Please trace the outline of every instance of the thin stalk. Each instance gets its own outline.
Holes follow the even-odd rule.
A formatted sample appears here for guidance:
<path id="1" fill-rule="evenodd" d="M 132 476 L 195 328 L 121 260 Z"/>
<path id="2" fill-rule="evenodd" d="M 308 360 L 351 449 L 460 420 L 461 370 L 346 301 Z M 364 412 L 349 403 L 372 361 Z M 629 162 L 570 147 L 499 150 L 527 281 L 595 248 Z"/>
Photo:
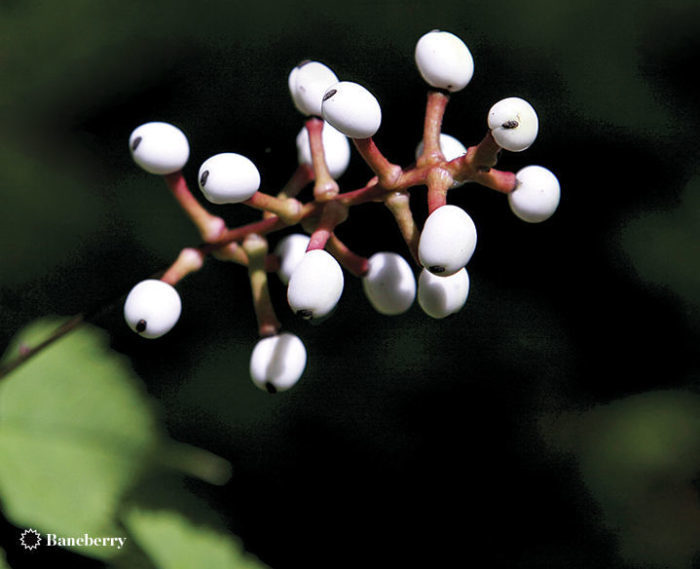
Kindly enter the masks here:
<path id="1" fill-rule="evenodd" d="M 225 229 L 225 224 L 224 220 L 217 216 L 213 215 L 205 209 L 193 195 L 189 189 L 185 178 L 182 172 L 180 171 L 164 176 L 165 181 L 171 192 L 183 210 L 188 216 L 197 228 L 202 238 L 206 243 L 215 240 Z"/>
<path id="2" fill-rule="evenodd" d="M 357 277 L 363 277 L 369 271 L 369 259 L 359 255 L 350 250 L 345 243 L 338 238 L 333 232 L 327 241 L 326 248 L 329 253 L 335 257 L 342 266 L 352 274 Z"/>
<path id="3" fill-rule="evenodd" d="M 434 164 L 444 160 L 440 144 L 440 136 L 442 127 L 442 123 L 446 107 L 449 100 L 449 95 L 441 91 L 432 90 L 428 92 L 424 121 L 423 144 L 423 151 L 417 162 L 418 167 Z"/>
<path id="4" fill-rule="evenodd" d="M 322 137 L 324 122 L 321 118 L 312 117 L 307 120 L 305 125 L 308 135 L 313 169 L 315 177 L 314 190 L 314 197 L 317 202 L 325 202 L 334 198 L 339 192 L 339 187 L 337 183 L 330 174 L 325 158 L 325 152 Z"/>
<path id="5" fill-rule="evenodd" d="M 361 139 L 352 139 L 355 146 L 367 164 L 377 176 L 380 184 L 387 190 L 393 189 L 402 172 L 401 167 L 390 162 L 381 152 L 376 145 L 372 137 Z"/>
<path id="6" fill-rule="evenodd" d="M 266 268 L 266 260 L 268 252 L 268 244 L 265 238 L 256 234 L 250 234 L 243 240 L 243 247 L 249 259 L 248 271 L 254 308 L 258 324 L 258 332 L 260 337 L 267 337 L 277 334 L 281 325 L 276 315 L 270 296 Z"/>

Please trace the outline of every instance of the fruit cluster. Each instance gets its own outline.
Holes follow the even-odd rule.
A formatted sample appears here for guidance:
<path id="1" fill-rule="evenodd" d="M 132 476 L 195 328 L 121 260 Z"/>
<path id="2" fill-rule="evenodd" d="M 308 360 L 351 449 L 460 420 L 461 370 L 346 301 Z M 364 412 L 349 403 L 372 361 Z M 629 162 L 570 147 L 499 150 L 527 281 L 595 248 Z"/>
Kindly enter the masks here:
<path id="1" fill-rule="evenodd" d="M 403 168 L 389 161 L 380 151 L 372 138 L 381 126 L 382 110 L 376 98 L 361 84 L 340 80 L 330 68 L 318 61 L 303 61 L 290 72 L 288 84 L 294 105 L 307 119 L 296 140 L 299 168 L 276 196 L 259 191 L 261 176 L 253 161 L 242 155 L 228 151 L 208 158 L 198 170 L 198 185 L 205 199 L 214 204 L 244 204 L 262 211 L 262 220 L 230 230 L 222 219 L 210 213 L 190 191 L 182 171 L 189 157 L 189 142 L 181 130 L 169 123 L 151 122 L 137 127 L 128 142 L 134 161 L 149 173 L 162 175 L 175 198 L 196 225 L 205 244 L 183 250 L 176 261 L 157 279 L 144 280 L 133 288 L 126 299 L 124 314 L 129 327 L 145 338 L 158 338 L 174 327 L 181 313 L 181 300 L 174 286 L 186 275 L 199 269 L 208 255 L 247 266 L 260 338 L 252 353 L 249 372 L 255 385 L 272 393 L 288 389 L 300 379 L 306 364 L 306 347 L 296 335 L 281 332 L 268 289 L 268 274 L 274 271 L 287 286 L 287 301 L 293 312 L 306 319 L 322 319 L 331 313 L 343 293 L 344 270 L 360 278 L 369 303 L 381 314 L 394 315 L 406 312 L 416 299 L 423 310 L 432 318 L 443 318 L 462 309 L 470 288 L 466 267 L 477 245 L 475 222 L 462 208 L 447 203 L 448 192 L 471 181 L 506 194 L 513 213 L 526 222 L 541 222 L 554 214 L 561 192 L 557 178 L 543 166 L 528 166 L 515 173 L 494 169 L 501 149 L 518 153 L 532 145 L 538 133 L 538 116 L 529 102 L 512 96 L 493 104 L 488 114 L 488 132 L 480 143 L 468 148 L 455 138 L 441 132 L 443 115 L 451 94 L 464 88 L 470 81 L 474 70 L 472 55 L 460 38 L 448 32 L 435 30 L 420 37 L 415 48 L 415 61 L 420 73 L 429 86 L 422 139 L 417 147 L 415 164 Z M 395 252 L 377 252 L 367 259 L 351 251 L 335 234 L 335 227 L 347 219 L 350 207 L 369 202 L 381 202 L 391 211 L 416 265 L 421 269 L 417 284 L 411 264 Z M 351 151 L 350 140 L 374 174 L 364 187 L 342 193 L 336 181 L 348 167 Z M 409 189 L 427 185 L 428 216 L 420 230 L 411 211 Z M 285 235 L 270 252 L 267 236 L 279 230 L 299 225 L 304 231 Z M 313 181 L 313 198 L 302 203 L 296 196 Z"/>

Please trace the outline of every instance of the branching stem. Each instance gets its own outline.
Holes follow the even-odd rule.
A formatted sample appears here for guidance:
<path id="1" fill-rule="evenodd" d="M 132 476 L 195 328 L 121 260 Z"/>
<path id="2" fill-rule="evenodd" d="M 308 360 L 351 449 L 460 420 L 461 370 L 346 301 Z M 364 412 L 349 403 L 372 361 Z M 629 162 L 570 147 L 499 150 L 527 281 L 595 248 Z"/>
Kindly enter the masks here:
<path id="1" fill-rule="evenodd" d="M 416 186 L 428 186 L 428 210 L 432 211 L 446 202 L 447 192 L 455 182 L 472 181 L 502 193 L 510 193 L 517 187 L 515 173 L 495 169 L 500 150 L 489 131 L 478 145 L 470 147 L 465 155 L 447 162 L 440 149 L 439 140 L 444 112 L 449 99 L 449 94 L 433 90 L 428 93 L 424 122 L 423 151 L 414 166 L 404 169 L 386 159 L 371 138 L 353 140 L 355 147 L 375 174 L 362 188 L 342 193 L 328 172 L 322 144 L 322 121 L 316 117 L 306 121 L 313 165 L 300 165 L 276 197 L 259 192 L 245 203 L 264 212 L 263 220 L 228 229 L 223 219 L 208 212 L 190 191 L 182 171 L 163 176 L 174 197 L 197 228 L 204 242 L 197 247 L 185 248 L 175 263 L 152 277 L 174 284 L 200 267 L 205 257 L 211 254 L 223 260 L 233 261 L 248 267 L 261 336 L 276 333 L 280 326 L 270 302 L 266 273 L 279 268 L 279 258 L 267 253 L 267 234 L 301 223 L 314 226 L 308 250 L 326 247 L 339 258 L 350 272 L 361 276 L 367 269 L 367 259 L 352 252 L 334 234 L 335 227 L 346 219 L 350 207 L 372 202 L 384 202 L 392 213 L 411 254 L 416 261 L 420 233 L 411 213 L 408 190 Z M 0 368 L 0 379 L 101 311 L 102 309 L 91 316 L 81 313 L 70 318 L 37 345 L 28 347 Z M 303 187 L 315 179 L 314 199 L 304 204 L 295 199 Z"/>

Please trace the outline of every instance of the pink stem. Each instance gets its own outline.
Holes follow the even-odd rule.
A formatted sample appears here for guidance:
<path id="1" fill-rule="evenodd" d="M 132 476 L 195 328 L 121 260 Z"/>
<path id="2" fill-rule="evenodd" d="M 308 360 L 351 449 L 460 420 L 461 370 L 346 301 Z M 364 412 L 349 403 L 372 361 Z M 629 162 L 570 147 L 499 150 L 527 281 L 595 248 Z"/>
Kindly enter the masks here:
<path id="1" fill-rule="evenodd" d="M 365 161 L 377 176 L 381 186 L 388 190 L 393 189 L 400 176 L 402 171 L 401 167 L 388 161 L 375 144 L 372 137 L 361 139 L 353 139 L 353 143 Z"/>
<path id="2" fill-rule="evenodd" d="M 343 222 L 347 217 L 347 207 L 336 201 L 330 201 L 325 204 L 319 221 L 311 235 L 309 243 L 307 247 L 307 251 L 319 249 L 324 249 L 328 241 L 336 226 Z"/>
<path id="3" fill-rule="evenodd" d="M 385 204 L 392 213 L 395 219 L 400 231 L 415 262 L 420 265 L 418 254 L 418 245 L 420 237 L 420 232 L 414 219 L 410 205 L 410 194 L 407 192 L 394 192 L 387 197 Z"/>
<path id="4" fill-rule="evenodd" d="M 351 251 L 333 232 L 329 238 L 326 245 L 328 252 L 332 254 L 351 274 L 358 277 L 362 277 L 367 274 L 369 267 L 369 259 L 361 256 Z"/>
<path id="5" fill-rule="evenodd" d="M 434 91 L 430 90 L 428 94 L 424 122 L 423 145 L 423 151 L 417 162 L 418 167 L 435 163 L 444 160 L 440 144 L 440 137 L 444 113 L 450 96 L 440 91 Z"/>
<path id="6" fill-rule="evenodd" d="M 209 213 L 192 194 L 181 171 L 164 176 L 165 181 L 173 195 L 187 215 L 188 215 L 197 228 L 203 240 L 207 242 L 215 240 L 225 229 L 225 222 L 220 218 Z"/>
<path id="7" fill-rule="evenodd" d="M 330 174 L 325 158 L 325 152 L 322 137 L 322 131 L 324 127 L 324 121 L 316 117 L 312 117 L 307 120 L 305 125 L 308 134 L 313 168 L 315 174 L 314 197 L 316 201 L 324 202 L 334 198 L 339 193 L 339 188 L 337 183 Z"/>
<path id="8" fill-rule="evenodd" d="M 265 238 L 256 234 L 250 234 L 243 240 L 243 247 L 249 259 L 248 271 L 255 313 L 258 323 L 259 337 L 267 337 L 277 334 L 281 326 L 272 304 L 269 291 L 266 267 L 266 260 L 268 252 L 268 244 Z"/>
<path id="9" fill-rule="evenodd" d="M 293 223 L 301 208 L 301 204 L 294 198 L 287 198 L 283 199 L 258 191 L 249 199 L 242 203 L 256 209 L 271 213 L 283 219 L 292 221 Z"/>
<path id="10" fill-rule="evenodd" d="M 428 192 L 427 196 L 428 202 L 428 213 L 431 213 L 440 207 L 446 205 L 447 201 L 447 193 L 454 182 L 454 180 L 446 169 L 437 167 L 433 167 L 428 174 L 426 182 L 428 186 Z"/>
<path id="11" fill-rule="evenodd" d="M 278 198 L 296 197 L 302 189 L 314 179 L 314 169 L 308 164 L 300 164 L 295 171 L 289 180 L 282 189 L 278 195 Z"/>
<path id="12" fill-rule="evenodd" d="M 187 275 L 198 270 L 203 266 L 204 256 L 199 249 L 191 248 L 185 248 L 180 253 L 176 260 L 166 271 L 160 279 L 162 281 L 174 286 Z"/>
<path id="13" fill-rule="evenodd" d="M 262 235 L 284 228 L 288 225 L 278 217 L 277 216 L 228 230 L 221 234 L 217 240 L 199 247 L 203 254 L 208 254 L 235 241 L 240 241 L 250 234 L 255 233 Z"/>

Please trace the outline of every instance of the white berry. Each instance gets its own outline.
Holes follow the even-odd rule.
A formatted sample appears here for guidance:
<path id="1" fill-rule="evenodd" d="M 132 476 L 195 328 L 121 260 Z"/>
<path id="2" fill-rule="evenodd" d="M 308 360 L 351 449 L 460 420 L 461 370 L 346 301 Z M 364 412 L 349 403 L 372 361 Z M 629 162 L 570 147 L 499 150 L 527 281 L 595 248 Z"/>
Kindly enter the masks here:
<path id="1" fill-rule="evenodd" d="M 470 281 L 465 267 L 457 272 L 447 277 L 436 276 L 424 268 L 420 274 L 418 282 L 418 303 L 426 314 L 435 319 L 441 319 L 459 311 L 464 305 L 468 297 Z"/>
<path id="2" fill-rule="evenodd" d="M 187 137 L 180 129 L 171 124 L 163 122 L 150 122 L 137 127 L 131 134 L 129 140 L 129 147 L 134 161 L 147 172 L 158 175 L 167 175 L 181 170 L 188 160 L 190 151 Z"/>
<path id="3" fill-rule="evenodd" d="M 198 177 L 199 186 L 203 194 L 209 201 L 216 204 L 239 203 L 250 199 L 260 187 L 260 174 L 254 163 L 246 157 L 236 153 L 221 153 L 207 159 L 200 167 Z"/>
<path id="4" fill-rule="evenodd" d="M 560 199 L 560 183 L 554 174 L 546 168 L 534 165 L 523 168 L 516 173 L 517 186 L 515 190 L 507 196 L 511 209 L 515 215 L 526 222 L 535 223 L 541 222 L 549 218 L 557 209 Z"/>
<path id="5" fill-rule="evenodd" d="M 472 219 L 462 208 L 454 205 L 444 205 L 431 213 L 426 220 L 420 237 L 418 251 L 421 264 L 433 273 L 442 276 L 447 276 L 455 273 L 465 266 L 472 256 L 476 246 L 477 236 L 476 228 Z"/>
<path id="6" fill-rule="evenodd" d="M 347 137 L 329 124 L 324 121 L 322 133 L 322 141 L 325 161 L 332 178 L 337 179 L 345 172 L 349 164 L 351 156 L 351 151 L 350 144 Z M 299 164 L 312 164 L 312 160 L 310 148 L 308 131 L 304 126 L 297 135 L 296 142 L 298 153 L 298 160 Z"/>
<path id="7" fill-rule="evenodd" d="M 330 86 L 323 96 L 322 109 L 323 118 L 338 130 L 350 138 L 361 139 L 372 137 L 379 129 L 382 117 L 381 108 L 377 100 L 365 87 L 353 82 L 342 81 Z"/>
<path id="8" fill-rule="evenodd" d="M 415 50 L 415 61 L 421 75 L 426 82 L 433 87 L 453 92 L 463 89 L 470 81 L 473 75 L 474 65 L 472 56 L 468 48 L 460 38 L 453 34 L 445 31 L 434 30 L 425 34 L 418 40 Z"/>
<path id="9" fill-rule="evenodd" d="M 313 250 L 306 253 L 291 274 L 287 291 L 288 303 L 294 312 L 306 319 L 317 319 L 328 315 L 336 305 L 342 294 L 344 286 L 344 278 L 342 269 L 334 257 L 324 250 Z"/>
<path id="10" fill-rule="evenodd" d="M 522 151 L 528 148 L 536 139 L 538 132 L 538 117 L 533 107 L 526 101 L 518 97 L 511 97 L 501 100 L 492 106 L 488 115 L 488 125 L 495 141 L 503 149 L 514 152 Z"/>
<path id="11" fill-rule="evenodd" d="M 180 297 L 175 288 L 169 284 L 159 280 L 149 279 L 141 282 L 132 288 L 126 299 L 124 307 L 124 317 L 130 328 L 141 336 L 146 338 L 153 339 L 162 336 L 171 330 L 177 322 L 181 313 L 181 302 Z"/>
<path id="12" fill-rule="evenodd" d="M 280 279 L 284 284 L 288 284 L 292 273 L 301 260 L 304 256 L 310 240 L 309 235 L 299 234 L 288 234 L 279 241 L 274 250 L 274 254 L 278 256 L 280 261 L 280 266 L 277 272 Z"/>
<path id="13" fill-rule="evenodd" d="M 363 289 L 373 307 L 382 314 L 389 315 L 396 315 L 406 312 L 411 306 L 416 296 L 416 284 L 413 272 L 407 261 L 401 256 L 392 252 L 377 252 L 369 258 L 369 271 L 362 277 Z"/>
<path id="14" fill-rule="evenodd" d="M 250 372 L 251 378 L 256 386 L 271 393 L 288 390 L 298 382 L 306 366 L 307 354 L 303 342 L 296 335 L 289 333 L 283 333 L 259 340 L 252 352 L 250 363 Z"/>
<path id="15" fill-rule="evenodd" d="M 321 109 L 322 99 L 329 86 L 337 82 L 338 78 L 330 68 L 317 61 L 305 61 L 296 66 L 290 73 L 288 79 L 289 90 L 296 108 L 303 114 L 309 116 L 321 116 Z"/>

